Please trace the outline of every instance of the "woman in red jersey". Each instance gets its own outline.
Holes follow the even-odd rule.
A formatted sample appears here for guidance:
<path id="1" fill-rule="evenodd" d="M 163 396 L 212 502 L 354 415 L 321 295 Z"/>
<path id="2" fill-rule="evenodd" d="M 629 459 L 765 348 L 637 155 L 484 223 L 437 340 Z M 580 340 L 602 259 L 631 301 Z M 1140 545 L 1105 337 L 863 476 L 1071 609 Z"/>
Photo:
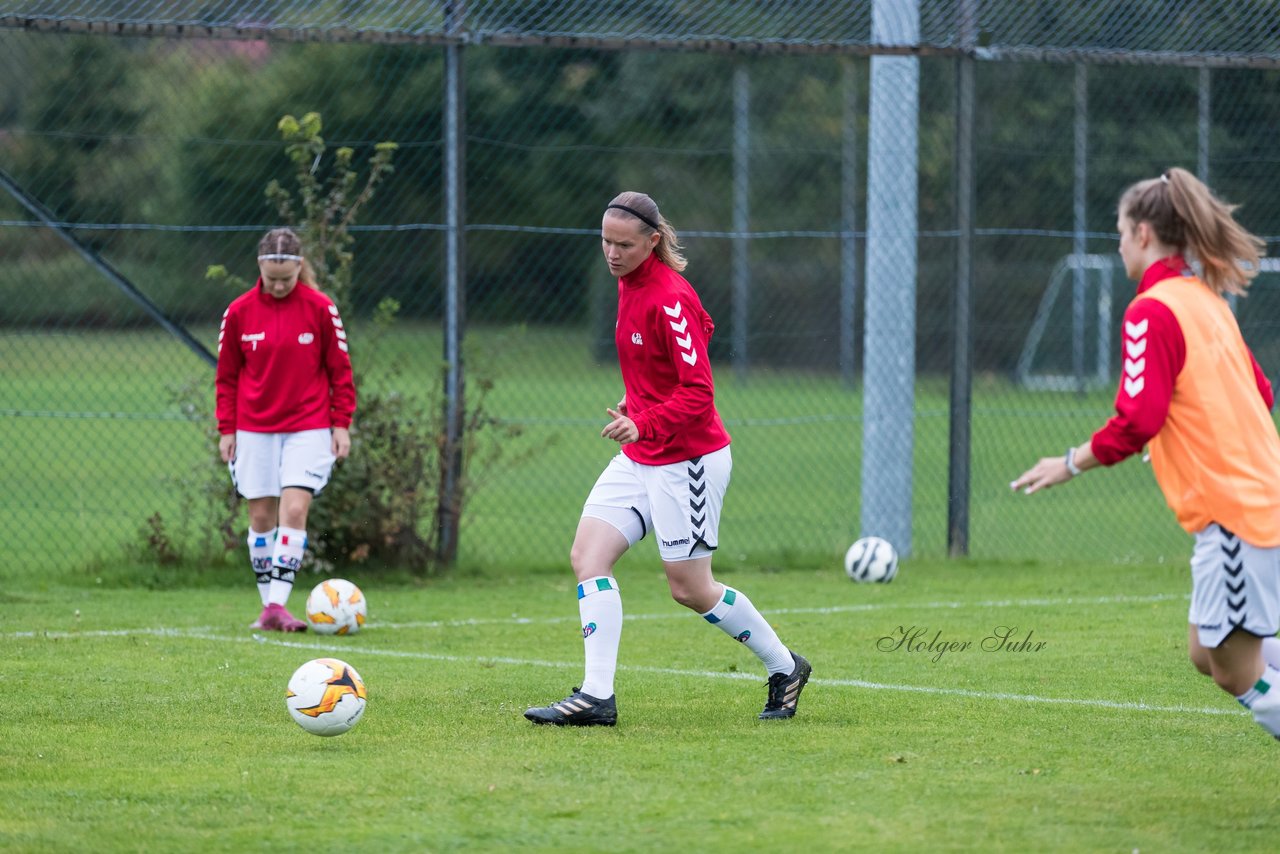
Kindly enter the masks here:
<path id="1" fill-rule="evenodd" d="M 291 615 L 285 607 L 304 554 L 307 516 L 312 499 L 327 483 L 335 461 L 346 457 L 350 450 L 349 430 L 356 402 L 346 331 L 335 304 L 312 285 L 314 275 L 302 255 L 299 237 L 287 228 L 270 230 L 258 244 L 259 278 L 254 287 L 233 301 L 224 314 L 218 342 L 216 411 L 220 436 L 219 449 L 239 493 L 249 501 L 249 552 L 263 607 L 252 627 L 280 631 L 304 631 L 307 625 Z"/>
<path id="2" fill-rule="evenodd" d="M 1243 294 L 1257 272 L 1264 243 L 1233 220 L 1233 207 L 1218 200 L 1204 184 L 1185 170 L 1174 168 L 1159 177 L 1133 184 L 1121 197 L 1118 211 L 1119 251 L 1128 276 L 1140 284 L 1123 320 L 1123 372 L 1116 398 L 1116 413 L 1087 443 L 1068 449 L 1064 457 L 1044 458 L 1010 485 L 1029 494 L 1064 482 L 1098 465 L 1113 465 L 1149 445 L 1154 474 L 1179 523 L 1196 538 L 1191 564 L 1193 587 L 1189 616 L 1188 649 L 1194 666 L 1239 700 L 1266 731 L 1280 739 L 1280 571 L 1280 438 L 1269 410 L 1274 402 L 1272 389 L 1244 340 L 1224 295 Z M 1188 255 L 1200 263 L 1200 276 L 1188 265 Z"/>
<path id="3" fill-rule="evenodd" d="M 602 219 L 602 249 L 611 274 L 617 277 L 619 302 L 615 335 L 625 394 L 614 408 L 605 408 L 609 419 L 600 436 L 620 443 L 620 450 L 600 476 L 585 503 L 569 557 L 576 578 L 586 660 L 583 686 L 560 703 L 528 709 L 524 716 L 537 724 L 587 726 L 616 724 L 617 712 L 613 686 L 623 614 L 613 567 L 627 549 L 652 530 L 673 598 L 751 649 L 768 670 L 768 698 L 760 719 L 791 718 L 812 668 L 804 658 L 791 652 L 744 594 L 713 579 L 711 557 L 717 546 L 720 514 L 731 471 L 730 439 L 714 406 L 714 388 L 707 347 L 714 326 L 692 286 L 679 274 L 686 266 L 676 232 L 647 195 L 627 191 L 608 204 Z"/>

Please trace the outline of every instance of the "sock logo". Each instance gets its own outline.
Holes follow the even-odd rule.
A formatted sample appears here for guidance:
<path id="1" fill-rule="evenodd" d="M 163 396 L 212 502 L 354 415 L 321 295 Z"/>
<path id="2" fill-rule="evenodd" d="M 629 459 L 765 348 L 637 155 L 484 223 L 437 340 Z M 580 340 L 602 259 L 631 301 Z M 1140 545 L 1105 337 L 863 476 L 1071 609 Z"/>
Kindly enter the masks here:
<path id="1" fill-rule="evenodd" d="M 597 630 L 597 625 L 593 621 L 583 626 L 582 630 L 584 639 L 587 638 Z"/>
<path id="2" fill-rule="evenodd" d="M 744 643 L 750 638 L 751 634 L 750 630 L 745 630 L 736 636 L 736 640 L 742 643 Z"/>

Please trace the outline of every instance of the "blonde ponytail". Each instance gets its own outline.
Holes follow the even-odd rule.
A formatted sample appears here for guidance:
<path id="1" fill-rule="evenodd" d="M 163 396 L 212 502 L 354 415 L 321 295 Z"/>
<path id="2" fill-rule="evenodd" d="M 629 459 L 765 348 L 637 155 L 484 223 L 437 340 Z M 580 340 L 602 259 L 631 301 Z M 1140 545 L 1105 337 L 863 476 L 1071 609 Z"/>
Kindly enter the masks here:
<path id="1" fill-rule="evenodd" d="M 1133 184 L 1121 197 L 1120 213 L 1134 223 L 1148 222 L 1160 241 L 1192 255 L 1200 262 L 1204 282 L 1217 293 L 1243 295 L 1259 271 L 1260 261 L 1266 249 L 1265 241 L 1249 232 L 1234 219 L 1233 213 L 1239 207 L 1219 200 L 1205 184 L 1186 170 L 1174 167 L 1158 177 Z"/>
<path id="2" fill-rule="evenodd" d="M 302 267 L 299 278 L 301 282 L 319 290 L 316 274 L 309 260 L 304 256 L 301 263 Z"/>

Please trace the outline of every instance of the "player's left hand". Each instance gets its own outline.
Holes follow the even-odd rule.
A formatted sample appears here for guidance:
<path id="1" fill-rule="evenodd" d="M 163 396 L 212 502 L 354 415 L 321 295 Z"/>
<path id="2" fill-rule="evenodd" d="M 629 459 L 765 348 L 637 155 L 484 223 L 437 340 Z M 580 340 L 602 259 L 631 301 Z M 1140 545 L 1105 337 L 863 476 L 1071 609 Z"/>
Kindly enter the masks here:
<path id="1" fill-rule="evenodd" d="M 606 412 L 612 419 L 603 429 L 601 433 L 602 437 L 615 440 L 621 444 L 627 444 L 639 440 L 639 431 L 633 420 L 620 412 L 612 408 L 606 408 Z"/>
<path id="2" fill-rule="evenodd" d="M 1021 490 L 1028 495 L 1055 485 L 1060 484 L 1072 479 L 1072 475 L 1066 464 L 1063 456 L 1042 458 L 1030 469 L 1009 484 L 1014 491 Z"/>
<path id="3" fill-rule="evenodd" d="M 337 427 L 333 427 L 331 431 L 332 436 L 331 451 L 337 459 L 344 459 L 349 456 L 351 445 L 350 433 L 348 428 Z"/>

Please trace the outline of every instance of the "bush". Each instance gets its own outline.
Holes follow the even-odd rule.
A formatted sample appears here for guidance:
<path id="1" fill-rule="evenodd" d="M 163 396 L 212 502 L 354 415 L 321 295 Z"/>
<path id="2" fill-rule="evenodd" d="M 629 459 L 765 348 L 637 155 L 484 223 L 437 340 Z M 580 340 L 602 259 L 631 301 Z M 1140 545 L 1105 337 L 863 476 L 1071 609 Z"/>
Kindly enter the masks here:
<path id="1" fill-rule="evenodd" d="M 325 573 L 335 565 L 358 563 L 404 568 L 419 576 L 442 570 L 450 556 L 442 553 L 440 524 L 424 526 L 423 521 L 443 512 L 459 518 L 470 482 L 464 469 L 452 494 L 445 492 L 443 472 L 453 452 L 446 437 L 442 383 L 422 399 L 404 393 L 400 363 L 377 364 L 377 340 L 395 323 L 400 304 L 384 299 L 375 314 L 373 330 L 354 361 L 359 406 L 351 429 L 352 455 L 335 467 L 330 483 L 312 506 L 308 520 L 308 552 L 303 566 Z M 326 155 L 319 114 L 311 113 L 298 120 L 288 115 L 279 123 L 298 189 L 291 192 L 273 180 L 265 193 L 284 222 L 297 230 L 320 287 L 343 310 L 352 298 L 353 235 L 349 232 L 359 210 L 372 199 L 375 189 L 391 172 L 395 143 L 377 144 L 362 185 L 349 148 L 336 150 L 326 176 L 316 167 Z M 209 534 L 197 546 L 182 548 L 196 539 L 174 536 L 159 513 L 150 515 L 138 533 L 142 549 L 157 564 L 210 560 L 213 551 L 243 548 L 238 500 L 217 453 L 216 429 L 207 382 L 177 390 L 179 406 L 209 433 L 213 461 L 200 467 L 210 519 L 204 523 Z M 473 467 L 480 434 L 497 429 L 508 439 L 518 435 L 518 428 L 501 426 L 484 411 L 485 393 L 493 386 L 489 380 L 472 378 L 471 388 L 478 391 L 464 411 L 463 461 Z M 227 275 L 225 266 L 210 266 L 208 276 L 244 290 L 250 286 Z M 482 465 L 495 464 L 507 442 L 494 442 Z"/>

